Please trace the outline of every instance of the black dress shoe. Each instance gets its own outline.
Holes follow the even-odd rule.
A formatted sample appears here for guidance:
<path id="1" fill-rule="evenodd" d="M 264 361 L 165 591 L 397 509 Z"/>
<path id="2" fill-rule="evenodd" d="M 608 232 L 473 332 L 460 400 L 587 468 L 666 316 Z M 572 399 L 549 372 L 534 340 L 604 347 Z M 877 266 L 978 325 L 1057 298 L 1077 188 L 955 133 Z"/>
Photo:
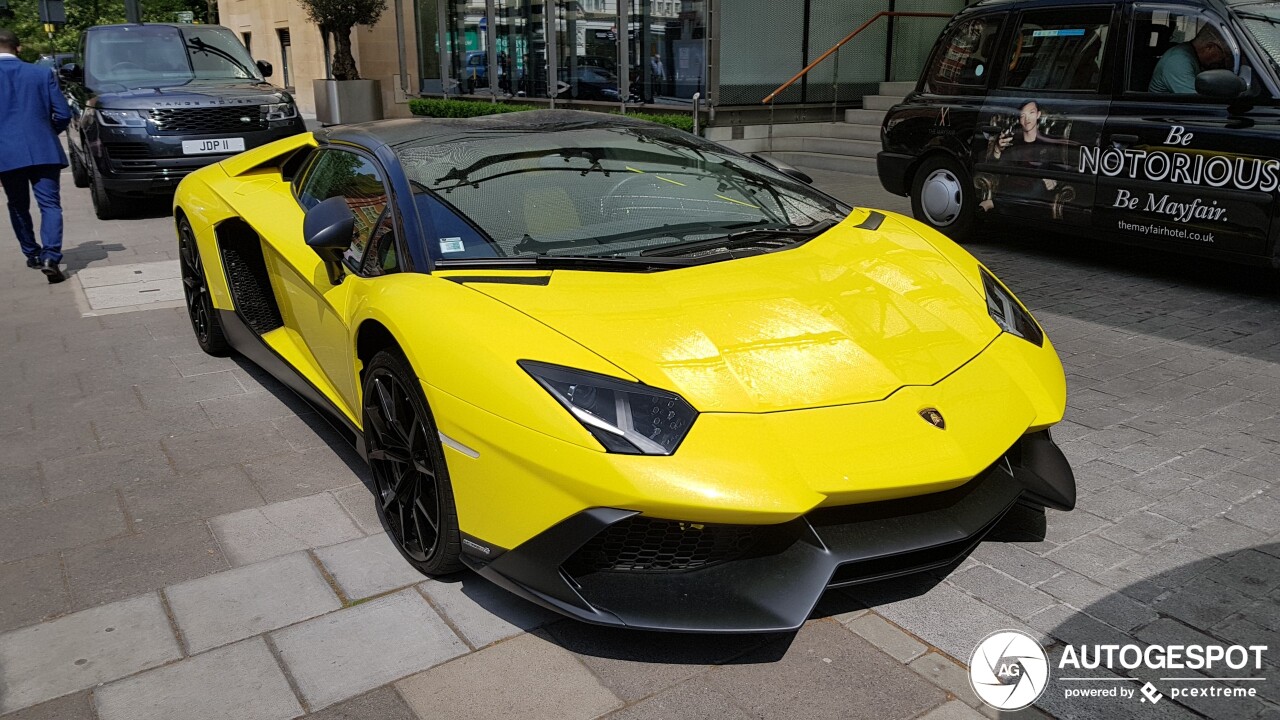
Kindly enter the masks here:
<path id="1" fill-rule="evenodd" d="M 40 264 L 40 269 L 46 276 L 49 283 L 59 283 L 65 280 L 66 277 L 55 262 L 46 260 Z"/>
<path id="2" fill-rule="evenodd" d="M 28 257 L 26 260 L 26 267 L 33 269 L 41 269 L 42 264 L 39 258 L 33 257 Z"/>

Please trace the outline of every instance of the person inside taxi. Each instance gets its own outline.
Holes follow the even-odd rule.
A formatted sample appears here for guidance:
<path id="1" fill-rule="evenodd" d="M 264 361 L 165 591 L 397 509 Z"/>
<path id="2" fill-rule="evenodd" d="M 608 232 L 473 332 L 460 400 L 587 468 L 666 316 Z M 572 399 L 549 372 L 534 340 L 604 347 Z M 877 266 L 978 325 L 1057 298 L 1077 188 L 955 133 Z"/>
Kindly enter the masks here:
<path id="1" fill-rule="evenodd" d="M 1232 54 L 1219 34 L 1210 24 L 1204 24 L 1192 40 L 1173 46 L 1159 58 L 1147 91 L 1155 93 L 1196 94 L 1195 77 L 1202 71 L 1229 67 Z"/>

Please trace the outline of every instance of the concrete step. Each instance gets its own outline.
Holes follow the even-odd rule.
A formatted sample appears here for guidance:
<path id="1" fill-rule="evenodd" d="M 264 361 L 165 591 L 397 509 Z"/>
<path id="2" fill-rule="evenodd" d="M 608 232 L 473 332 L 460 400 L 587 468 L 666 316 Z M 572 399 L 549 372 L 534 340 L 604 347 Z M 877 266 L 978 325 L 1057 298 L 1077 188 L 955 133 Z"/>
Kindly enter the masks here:
<path id="1" fill-rule="evenodd" d="M 902 102 L 904 98 L 902 96 L 890 95 L 868 95 L 863 97 L 863 106 L 865 109 L 878 110 L 886 110 Z"/>
<path id="2" fill-rule="evenodd" d="M 873 125 L 878 128 L 880 127 L 886 114 L 884 109 L 879 110 L 869 109 L 850 109 L 845 111 L 845 122 L 868 125 Z"/>
<path id="3" fill-rule="evenodd" d="M 905 96 L 915 90 L 916 85 L 916 81 L 899 81 L 897 82 L 883 82 L 879 83 L 879 94 L 889 96 Z"/>
<path id="4" fill-rule="evenodd" d="M 775 125 L 773 133 L 774 137 L 812 137 L 835 138 L 850 140 L 872 141 L 878 144 L 880 140 L 880 125 L 864 125 L 841 122 L 823 122 L 821 123 L 797 123 L 781 125 Z"/>
<path id="5" fill-rule="evenodd" d="M 855 157 L 808 152 L 776 152 L 768 154 L 783 162 L 801 169 L 810 168 L 822 170 L 830 170 L 869 176 L 877 176 L 876 165 L 874 158 Z"/>

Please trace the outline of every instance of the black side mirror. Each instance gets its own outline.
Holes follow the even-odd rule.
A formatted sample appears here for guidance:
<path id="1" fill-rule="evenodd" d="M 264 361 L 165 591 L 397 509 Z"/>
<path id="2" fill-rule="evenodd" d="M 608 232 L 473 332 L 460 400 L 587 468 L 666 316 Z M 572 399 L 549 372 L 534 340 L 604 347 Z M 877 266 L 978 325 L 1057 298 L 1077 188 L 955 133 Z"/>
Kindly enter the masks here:
<path id="1" fill-rule="evenodd" d="M 355 217 L 343 196 L 336 196 L 323 201 L 306 212 L 304 219 L 303 232 L 306 244 L 314 250 L 326 264 L 331 283 L 335 285 L 340 283 L 343 276 L 341 267 L 342 253 L 351 246 L 355 222 Z"/>
<path id="2" fill-rule="evenodd" d="M 79 82 L 83 80 L 83 70 L 77 63 L 66 63 L 60 67 L 58 71 L 59 75 L 64 81 Z"/>
<path id="3" fill-rule="evenodd" d="M 270 77 L 273 73 L 273 67 L 270 62 L 263 60 L 257 60 L 255 64 L 264 78 Z"/>
<path id="4" fill-rule="evenodd" d="M 1195 89 L 1197 94 L 1219 99 L 1230 100 L 1237 98 L 1244 94 L 1248 88 L 1246 81 L 1228 69 L 1216 69 L 1200 72 L 1195 79 Z"/>
<path id="5" fill-rule="evenodd" d="M 812 177 L 800 170 L 782 161 L 756 153 L 751 153 L 749 157 L 791 178 L 806 184 L 813 184 Z"/>

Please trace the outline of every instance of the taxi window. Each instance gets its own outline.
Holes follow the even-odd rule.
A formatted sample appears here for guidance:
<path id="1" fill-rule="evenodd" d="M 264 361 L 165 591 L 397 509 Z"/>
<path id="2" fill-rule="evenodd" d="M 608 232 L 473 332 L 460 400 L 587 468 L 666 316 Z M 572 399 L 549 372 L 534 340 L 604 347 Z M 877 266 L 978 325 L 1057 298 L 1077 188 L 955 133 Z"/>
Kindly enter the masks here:
<path id="1" fill-rule="evenodd" d="M 987 86 L 991 75 L 991 62 L 1000 27 L 999 16 L 989 16 L 960 22 L 954 26 L 942 41 L 926 76 L 926 92 L 949 95 L 976 93 Z"/>
<path id="2" fill-rule="evenodd" d="M 1060 10 L 1026 12 L 1021 17 L 1004 65 L 1005 72 L 1001 86 L 1005 88 L 1046 91 L 1099 91 L 1102 82 L 1104 61 L 1110 40 L 1111 8 L 1074 8 L 1068 11 Z"/>
<path id="3" fill-rule="evenodd" d="M 1183 12 L 1156 8 L 1135 10 L 1127 89 L 1131 92 L 1144 92 L 1195 95 L 1195 76 L 1199 71 L 1234 67 L 1234 55 L 1229 43 L 1205 15 L 1193 11 Z"/>

